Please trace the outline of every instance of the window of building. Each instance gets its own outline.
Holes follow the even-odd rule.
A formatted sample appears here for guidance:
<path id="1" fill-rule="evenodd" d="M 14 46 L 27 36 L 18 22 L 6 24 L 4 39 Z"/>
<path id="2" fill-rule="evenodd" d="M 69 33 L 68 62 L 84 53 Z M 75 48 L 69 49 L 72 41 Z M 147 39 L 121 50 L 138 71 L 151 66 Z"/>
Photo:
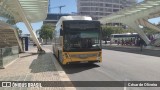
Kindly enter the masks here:
<path id="1" fill-rule="evenodd" d="M 112 4 L 105 4 L 106 7 L 112 7 Z"/>
<path id="2" fill-rule="evenodd" d="M 119 11 L 119 9 L 113 9 L 113 12 L 115 12 Z"/>

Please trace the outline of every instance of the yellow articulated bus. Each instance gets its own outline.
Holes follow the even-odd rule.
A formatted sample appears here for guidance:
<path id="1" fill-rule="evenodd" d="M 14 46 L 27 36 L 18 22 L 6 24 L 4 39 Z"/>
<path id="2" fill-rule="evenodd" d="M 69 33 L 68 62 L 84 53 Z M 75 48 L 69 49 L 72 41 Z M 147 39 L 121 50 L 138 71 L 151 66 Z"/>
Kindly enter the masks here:
<path id="1" fill-rule="evenodd" d="M 102 61 L 101 36 L 100 22 L 98 21 L 92 21 L 91 17 L 83 16 L 62 16 L 56 25 L 55 32 L 54 30 L 53 37 L 53 51 L 55 55 L 61 63 L 65 65 L 66 64 L 78 62 L 92 62 L 90 63 L 98 62 L 102 62 Z"/>

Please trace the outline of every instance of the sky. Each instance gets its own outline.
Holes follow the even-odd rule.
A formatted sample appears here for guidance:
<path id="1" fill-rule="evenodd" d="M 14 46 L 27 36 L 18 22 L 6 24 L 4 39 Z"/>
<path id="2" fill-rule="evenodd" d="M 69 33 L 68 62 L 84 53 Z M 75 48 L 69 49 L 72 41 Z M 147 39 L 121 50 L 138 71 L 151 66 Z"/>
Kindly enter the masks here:
<path id="1" fill-rule="evenodd" d="M 51 12 L 54 13 L 59 13 L 59 8 L 56 7 L 61 6 L 65 5 L 66 6 L 62 8 L 62 13 L 68 13 L 77 12 L 77 8 L 76 4 L 77 0 L 50 0 L 51 2 Z"/>
<path id="2" fill-rule="evenodd" d="M 76 13 L 77 11 L 77 5 L 76 4 L 77 0 L 49 0 L 51 1 L 50 6 L 51 4 L 51 13 L 59 13 L 59 8 L 57 8 L 58 6 L 65 5 L 65 7 L 63 7 L 61 12 L 64 13 Z M 29 33 L 24 23 L 21 22 L 16 24 L 19 29 L 23 31 L 22 33 L 25 34 L 29 34 Z M 40 22 L 34 23 L 31 24 L 33 28 L 34 32 L 35 31 L 41 28 L 41 27 L 43 23 L 41 20 Z M 151 23 L 156 23 L 156 25 L 159 21 L 160 23 L 160 17 L 158 18 L 157 18 L 149 20 Z M 142 2 L 144 0 L 138 0 L 138 2 Z"/>
<path id="3" fill-rule="evenodd" d="M 63 7 L 62 9 L 62 13 L 70 13 L 77 12 L 77 8 L 76 3 L 78 1 L 74 0 L 49 0 L 51 1 L 50 5 L 51 3 L 51 13 L 59 13 L 59 8 L 55 8 L 58 6 L 65 5 L 64 9 Z M 23 31 L 22 33 L 25 34 L 29 34 L 28 30 L 24 23 L 21 22 L 16 24 L 19 29 Z M 42 20 L 41 22 L 33 23 L 31 24 L 33 28 L 34 32 L 35 31 L 41 28 L 41 27 L 43 23 Z"/>

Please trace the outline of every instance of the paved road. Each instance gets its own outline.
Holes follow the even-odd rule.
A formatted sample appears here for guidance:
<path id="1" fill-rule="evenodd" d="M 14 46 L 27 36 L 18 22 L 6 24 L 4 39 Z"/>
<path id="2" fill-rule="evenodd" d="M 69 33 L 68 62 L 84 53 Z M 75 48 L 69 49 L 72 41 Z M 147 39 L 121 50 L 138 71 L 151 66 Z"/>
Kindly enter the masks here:
<path id="1" fill-rule="evenodd" d="M 63 68 L 69 77 L 72 81 L 156 81 L 160 80 L 160 51 L 152 51 L 148 50 L 144 52 L 140 52 L 139 49 L 134 49 L 118 48 L 108 47 L 107 49 L 103 49 L 103 61 L 102 63 L 94 64 L 80 64 L 70 65 L 63 67 Z M 76 88 L 79 90 L 160 90 L 160 88 L 125 88 L 121 87 L 115 88 L 103 88 L 105 87 L 97 88 L 86 87 L 84 88 Z"/>

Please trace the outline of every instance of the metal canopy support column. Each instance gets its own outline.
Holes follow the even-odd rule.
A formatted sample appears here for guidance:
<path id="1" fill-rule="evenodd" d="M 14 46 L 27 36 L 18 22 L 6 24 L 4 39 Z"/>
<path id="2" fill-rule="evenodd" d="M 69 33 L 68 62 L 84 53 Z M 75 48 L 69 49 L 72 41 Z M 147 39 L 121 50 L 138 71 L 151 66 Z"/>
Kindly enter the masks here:
<path id="1" fill-rule="evenodd" d="M 20 48 L 20 52 L 24 52 L 24 49 L 22 48 L 22 44 L 20 40 L 18 35 L 17 30 L 13 29 L 17 40 L 18 44 Z"/>
<path id="2" fill-rule="evenodd" d="M 148 46 L 150 43 L 151 42 L 143 31 L 139 26 L 139 24 L 135 22 L 133 22 L 128 25 L 129 26 L 135 30 L 146 43 Z"/>
<path id="3" fill-rule="evenodd" d="M 160 39 L 157 39 L 153 45 L 158 46 L 160 45 Z"/>
<path id="4" fill-rule="evenodd" d="M 149 22 L 144 19 L 138 20 L 139 22 L 138 23 L 143 26 L 153 29 L 157 31 L 160 31 L 160 28 Z M 154 43 L 153 45 L 160 45 L 160 39 L 157 39 Z"/>
<path id="5" fill-rule="evenodd" d="M 134 20 L 136 19 L 133 17 L 133 18 L 129 20 L 131 21 L 126 21 L 118 20 L 120 21 L 115 21 L 113 22 L 122 23 L 128 26 L 137 32 L 140 36 L 146 43 L 148 45 L 150 45 L 151 42 L 144 32 L 139 26 L 139 22 Z M 126 19 L 129 19 L 129 17 L 126 17 Z"/>
<path id="6" fill-rule="evenodd" d="M 138 23 L 143 26 L 150 28 L 155 30 L 160 31 L 160 28 L 153 24 L 144 19 L 137 20 L 140 21 Z"/>
<path id="7" fill-rule="evenodd" d="M 19 11 L 19 13 L 23 21 L 27 27 L 32 37 L 34 42 L 36 43 L 38 50 L 39 51 L 43 51 L 41 46 L 34 32 L 33 33 L 33 29 L 31 25 L 27 19 L 27 18 L 23 10 L 19 1 L 20 0 L 15 0 L 16 3 L 18 8 L 17 8 Z"/>

